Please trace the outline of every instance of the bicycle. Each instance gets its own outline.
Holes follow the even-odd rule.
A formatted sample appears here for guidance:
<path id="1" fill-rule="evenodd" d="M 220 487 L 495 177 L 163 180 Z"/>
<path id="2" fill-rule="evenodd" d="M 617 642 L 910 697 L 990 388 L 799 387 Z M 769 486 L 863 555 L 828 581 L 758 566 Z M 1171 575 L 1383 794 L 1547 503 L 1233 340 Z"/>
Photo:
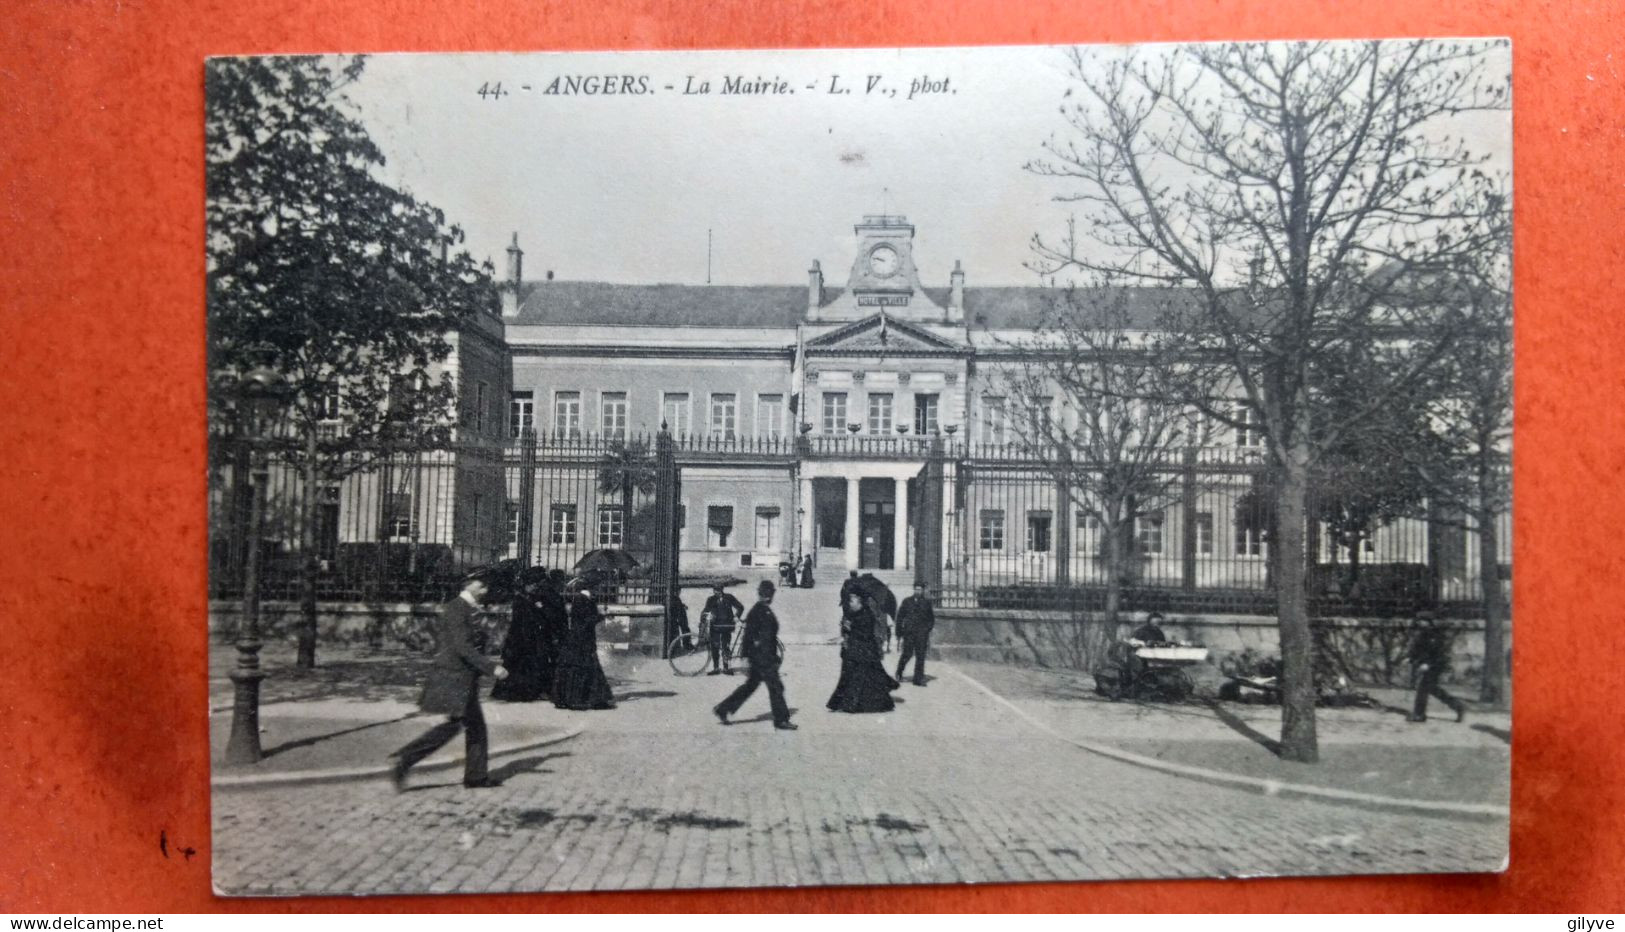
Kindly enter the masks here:
<path id="1" fill-rule="evenodd" d="M 710 628 L 708 620 L 702 618 L 698 631 L 689 635 L 680 635 L 673 639 L 668 650 L 668 661 L 676 674 L 683 676 L 696 676 L 705 672 L 710 665 Z M 735 626 L 734 634 L 728 646 L 728 659 L 736 661 L 745 662 L 742 651 L 744 626 L 742 622 Z M 782 640 L 775 639 L 776 653 L 781 665 L 786 652 Z"/>

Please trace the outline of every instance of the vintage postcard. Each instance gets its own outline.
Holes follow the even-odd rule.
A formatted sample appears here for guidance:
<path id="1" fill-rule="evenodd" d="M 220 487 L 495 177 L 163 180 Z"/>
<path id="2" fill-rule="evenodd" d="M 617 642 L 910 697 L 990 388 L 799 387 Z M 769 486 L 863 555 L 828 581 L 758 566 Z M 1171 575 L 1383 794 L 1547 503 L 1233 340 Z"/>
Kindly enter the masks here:
<path id="1" fill-rule="evenodd" d="M 1508 862 L 1511 585 L 1511 49 L 1504 39 L 1399 39 L 1141 46 L 214 58 L 205 63 L 210 404 L 210 664 L 215 888 L 232 896 L 947 883 L 1501 870 Z"/>

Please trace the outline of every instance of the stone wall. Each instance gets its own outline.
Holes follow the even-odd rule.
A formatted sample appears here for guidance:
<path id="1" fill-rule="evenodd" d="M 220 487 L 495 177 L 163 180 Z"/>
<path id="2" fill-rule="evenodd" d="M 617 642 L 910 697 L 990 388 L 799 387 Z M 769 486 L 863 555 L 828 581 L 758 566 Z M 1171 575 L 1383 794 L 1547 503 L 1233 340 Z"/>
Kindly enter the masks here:
<path id="1" fill-rule="evenodd" d="M 1094 667 L 1089 645 L 1127 636 L 1144 618 L 1144 614 L 1125 615 L 1116 633 L 1089 630 L 1090 621 L 1076 622 L 1064 613 L 939 608 L 932 642 L 933 651 L 943 657 L 1086 670 Z M 1410 667 L 1405 654 L 1413 635 L 1408 620 L 1317 619 L 1317 639 L 1350 681 L 1362 685 L 1409 685 Z M 1266 656 L 1279 655 L 1278 627 L 1273 616 L 1168 615 L 1160 625 L 1169 638 L 1209 648 L 1209 665 L 1214 668 L 1247 652 Z M 1452 622 L 1456 632 L 1451 676 L 1457 681 L 1475 681 L 1483 661 L 1483 621 Z"/>

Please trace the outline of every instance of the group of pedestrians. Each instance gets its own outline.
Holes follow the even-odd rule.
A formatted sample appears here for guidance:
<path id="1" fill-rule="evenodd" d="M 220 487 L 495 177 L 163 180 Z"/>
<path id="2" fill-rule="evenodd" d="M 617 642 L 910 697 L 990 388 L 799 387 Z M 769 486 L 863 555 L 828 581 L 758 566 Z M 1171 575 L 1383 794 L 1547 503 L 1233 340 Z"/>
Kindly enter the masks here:
<path id="1" fill-rule="evenodd" d="M 474 618 L 491 591 L 496 573 L 489 569 L 477 569 L 464 578 L 459 594 L 443 606 L 436 620 L 437 648 L 418 703 L 421 710 L 447 718 L 393 754 L 392 777 L 397 790 L 403 790 L 412 767 L 455 738 L 459 732 L 465 733 L 465 787 L 486 788 L 499 785 L 488 773 L 489 740 L 479 696 L 479 676 L 495 677 L 492 699 L 519 702 L 551 700 L 557 708 L 575 710 L 613 709 L 616 703 L 597 653 L 597 628 L 603 619 L 585 579 L 533 566 L 520 572 L 515 582 L 512 618 L 499 662 L 486 657 Z"/>
<path id="2" fill-rule="evenodd" d="M 895 678 L 887 672 L 883 659 L 887 641 L 887 615 L 883 607 L 864 590 L 854 574 L 841 589 L 841 668 L 835 688 L 825 705 L 829 710 L 855 714 L 888 712 L 896 708 L 892 692 L 900 688 L 907 662 L 914 661 L 913 684 L 925 687 L 924 662 L 935 617 L 924 582 L 915 582 L 914 591 L 897 609 L 897 627 L 902 649 Z M 794 730 L 779 671 L 781 658 L 777 649 L 778 619 L 771 607 L 776 588 L 770 581 L 759 583 L 757 602 L 745 616 L 741 652 L 750 665 L 748 679 L 712 710 L 725 725 L 759 686 L 766 686 L 775 729 Z M 713 637 L 717 617 L 730 611 L 729 597 L 719 591 L 707 601 L 706 612 L 711 618 Z"/>

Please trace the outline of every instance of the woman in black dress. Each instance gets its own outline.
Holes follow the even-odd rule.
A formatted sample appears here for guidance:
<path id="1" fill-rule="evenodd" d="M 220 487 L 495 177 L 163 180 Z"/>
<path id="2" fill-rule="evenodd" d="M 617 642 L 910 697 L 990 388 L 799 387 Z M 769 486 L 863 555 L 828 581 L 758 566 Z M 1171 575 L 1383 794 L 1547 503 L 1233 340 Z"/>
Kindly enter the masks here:
<path id="1" fill-rule="evenodd" d="M 551 649 L 547 642 L 542 590 L 547 585 L 547 571 L 541 567 L 529 567 L 520 573 L 513 603 L 511 621 L 502 647 L 502 662 L 508 673 L 507 677 L 495 683 L 491 695 L 494 700 L 523 702 L 534 701 L 546 697 L 551 685 Z"/>
<path id="2" fill-rule="evenodd" d="M 589 591 L 581 590 L 574 595 L 570 603 L 568 627 L 562 643 L 553 688 L 553 701 L 557 708 L 574 710 L 611 709 L 615 707 L 613 695 L 598 658 L 596 632 L 601 617 Z"/>
<path id="3" fill-rule="evenodd" d="M 889 693 L 900 685 L 885 670 L 876 637 L 876 619 L 859 592 L 849 592 L 843 611 L 842 628 L 843 638 L 841 676 L 827 704 L 829 710 L 853 713 L 887 712 L 895 708 L 895 702 Z"/>

